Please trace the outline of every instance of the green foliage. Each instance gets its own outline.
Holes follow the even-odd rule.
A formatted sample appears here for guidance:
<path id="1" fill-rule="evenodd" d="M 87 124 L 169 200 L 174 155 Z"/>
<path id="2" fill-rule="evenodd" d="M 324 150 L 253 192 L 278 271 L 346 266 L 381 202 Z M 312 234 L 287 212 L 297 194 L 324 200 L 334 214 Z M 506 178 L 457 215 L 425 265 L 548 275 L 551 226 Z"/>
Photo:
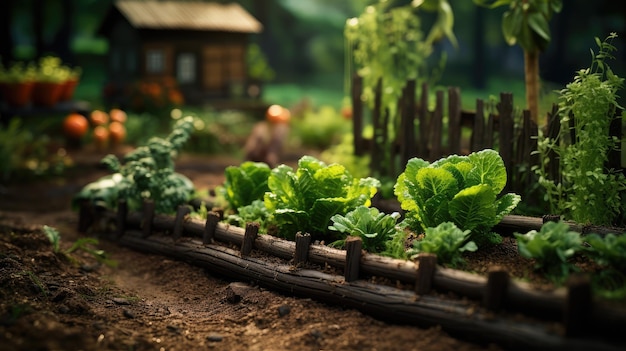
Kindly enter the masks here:
<path id="1" fill-rule="evenodd" d="M 231 224 L 233 224 L 243 228 L 248 223 L 254 222 L 259 223 L 261 232 L 267 232 L 267 225 L 270 214 L 264 204 L 263 200 L 258 199 L 253 201 L 249 204 L 238 208 L 236 213 L 230 214 L 226 217 L 226 221 Z"/>
<path id="2" fill-rule="evenodd" d="M 342 117 L 338 110 L 330 106 L 323 106 L 317 110 L 309 109 L 305 110 L 301 119 L 294 118 L 292 125 L 293 135 L 303 146 L 321 149 L 325 149 L 340 142 L 343 135 L 350 130 L 351 125 L 350 122 Z"/>
<path id="3" fill-rule="evenodd" d="M 273 80 L 275 76 L 275 72 L 269 65 L 267 59 L 261 49 L 259 45 L 255 44 L 250 44 L 247 49 L 246 56 L 246 60 L 248 68 L 248 73 L 249 77 L 253 79 L 257 79 L 263 81 L 268 81 Z"/>
<path id="4" fill-rule="evenodd" d="M 396 212 L 389 214 L 382 213 L 376 208 L 369 208 L 365 206 L 360 206 L 344 215 L 337 214 L 331 217 L 332 225 L 327 228 L 351 236 L 357 236 L 362 239 L 363 247 L 366 251 L 374 253 L 380 253 L 386 250 L 388 242 L 401 231 L 396 225 L 400 214 Z M 345 246 L 345 238 L 333 242 L 330 246 L 341 247 Z"/>
<path id="5" fill-rule="evenodd" d="M 509 6 L 508 10 L 504 12 L 502 20 L 502 32 L 507 43 L 512 46 L 518 43 L 526 51 L 544 51 L 547 47 L 551 39 L 551 35 L 549 25 L 549 21 L 554 14 L 560 12 L 562 8 L 562 0 L 473 0 L 477 5 L 494 8 L 501 6 Z"/>
<path id="6" fill-rule="evenodd" d="M 327 165 L 311 156 L 303 156 L 298 162 L 298 169 L 295 171 L 287 165 L 280 165 L 272 170 L 268 180 L 269 191 L 264 195 L 264 202 L 271 216 L 270 220 L 278 229 L 278 236 L 293 239 L 298 231 L 307 232 L 322 239 L 327 239 L 327 234 L 330 218 L 336 214 L 344 214 L 362 205 L 369 206 L 380 182 L 373 178 L 354 178 L 342 165 L 336 164 Z"/>
<path id="7" fill-rule="evenodd" d="M 431 164 L 419 158 L 409 160 L 403 173 L 399 176 L 395 185 L 394 192 L 406 213 L 405 219 L 411 229 L 420 232 L 430 227 L 435 227 L 444 222 L 452 222 L 463 230 L 470 230 L 472 239 L 480 244 L 493 241 L 500 238 L 490 233 L 490 229 L 515 208 L 521 199 L 519 195 L 511 193 L 497 197 L 504 188 L 507 180 L 506 168 L 500 155 L 494 150 L 487 149 L 467 156 L 453 155 L 439 160 Z"/>
<path id="8" fill-rule="evenodd" d="M 544 271 L 548 277 L 558 283 L 563 282 L 570 272 L 575 271 L 576 267 L 568 260 L 583 249 L 582 240 L 579 233 L 569 230 L 569 226 L 560 220 L 559 222 L 549 222 L 544 224 L 539 231 L 533 230 L 525 234 L 514 233 L 518 244 L 519 253 L 524 257 L 535 260 L 535 268 Z"/>
<path id="9" fill-rule="evenodd" d="M 605 61 L 614 57 L 610 54 L 616 49 L 610 42 L 617 36 L 613 33 L 603 42 L 596 38 L 600 50 L 598 54 L 592 53 L 592 62 L 591 67 L 577 72 L 575 79 L 560 91 L 559 112 L 561 127 L 561 134 L 554 139 L 539 134 L 538 149 L 541 160 L 541 166 L 534 169 L 539 176 L 539 184 L 546 189 L 546 199 L 550 205 L 552 213 L 558 213 L 579 223 L 591 223 L 601 225 L 611 224 L 626 213 L 626 203 L 624 199 L 626 188 L 626 177 L 620 173 L 605 167 L 609 151 L 617 148 L 620 141 L 609 135 L 609 128 L 619 107 L 617 91 L 624 86 L 624 79 L 615 75 Z M 555 152 L 559 160 L 560 179 L 551 179 L 548 170 L 550 166 L 549 151 Z"/>
<path id="10" fill-rule="evenodd" d="M 344 165 L 349 172 L 355 177 L 367 177 L 370 173 L 370 159 L 369 155 L 359 156 L 355 155 L 353 137 L 352 133 L 344 133 L 344 134 L 339 143 L 325 149 L 322 153 L 320 157 L 325 163 L 338 163 Z"/>
<path id="11" fill-rule="evenodd" d="M 609 266 L 618 271 L 622 272 L 626 272 L 626 235 L 622 235 L 608 234 L 603 238 L 596 234 L 588 234 L 584 239 L 590 246 L 590 250 L 587 251 L 589 256 L 600 265 L 605 266 Z"/>
<path id="12" fill-rule="evenodd" d="M 464 262 L 461 256 L 462 253 L 466 251 L 472 252 L 478 249 L 477 245 L 469 239 L 470 235 L 469 229 L 464 231 L 460 229 L 452 222 L 443 222 L 435 227 L 430 227 L 426 228 L 423 238 L 413 241 L 413 248 L 409 250 L 408 254 L 414 256 L 420 253 L 432 253 L 437 255 L 438 262 L 442 264 L 448 264 L 452 266 L 459 266 Z"/>
<path id="13" fill-rule="evenodd" d="M 52 244 L 53 250 L 55 253 L 59 251 L 60 235 L 59 231 L 56 228 L 45 225 L 44 225 L 42 229 L 43 232 Z"/>
<path id="14" fill-rule="evenodd" d="M 238 211 L 239 208 L 252 204 L 253 201 L 263 199 L 265 192 L 269 191 L 268 180 L 271 170 L 269 166 L 264 163 L 247 161 L 238 166 L 230 166 L 225 169 L 225 181 L 223 186 L 220 190 L 232 209 Z"/>
<path id="15" fill-rule="evenodd" d="M 174 159 L 189 137 L 193 129 L 193 119 L 189 117 L 177 121 L 171 133 L 165 138 L 153 137 L 148 141 L 148 145 L 139 147 L 127 154 L 124 158 L 124 165 L 115 155 L 108 155 L 101 161 L 114 173 L 84 187 L 74 198 L 74 205 L 83 200 L 98 201 L 110 208 L 115 208 L 118 199 L 126 199 L 130 210 L 140 209 L 145 198 L 155 202 L 155 213 L 173 213 L 179 205 L 186 203 L 190 198 L 194 190 L 193 182 L 181 174 L 174 172 Z"/>

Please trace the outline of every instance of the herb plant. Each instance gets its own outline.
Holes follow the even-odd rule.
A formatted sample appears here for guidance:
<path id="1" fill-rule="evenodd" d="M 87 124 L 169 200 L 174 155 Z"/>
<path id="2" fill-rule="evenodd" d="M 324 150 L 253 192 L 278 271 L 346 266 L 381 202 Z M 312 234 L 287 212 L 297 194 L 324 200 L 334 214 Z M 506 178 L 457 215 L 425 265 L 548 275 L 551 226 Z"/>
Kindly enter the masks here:
<path id="1" fill-rule="evenodd" d="M 390 214 L 382 213 L 376 208 L 369 208 L 365 206 L 360 206 L 344 215 L 337 214 L 331 217 L 332 224 L 329 229 L 335 231 L 362 238 L 363 248 L 367 251 L 373 253 L 381 253 L 385 251 L 390 240 L 395 236 L 403 233 L 401 229 L 397 227 L 397 221 L 400 216 L 397 212 Z M 345 238 L 332 242 L 330 246 L 341 247 L 345 246 Z"/>
<path id="2" fill-rule="evenodd" d="M 124 156 L 123 163 L 114 155 L 108 155 L 101 161 L 114 173 L 84 187 L 74 198 L 75 204 L 84 198 L 93 202 L 99 202 L 109 208 L 114 208 L 117 203 L 118 199 L 127 199 L 129 209 L 136 210 L 141 208 L 144 199 L 152 199 L 155 204 L 155 213 L 173 213 L 179 205 L 185 204 L 193 194 L 194 188 L 193 183 L 185 176 L 174 171 L 174 158 L 188 139 L 193 129 L 193 119 L 189 117 L 177 121 L 171 133 L 165 138 L 154 137 L 149 140 L 147 145 L 139 147 Z"/>
<path id="3" fill-rule="evenodd" d="M 344 214 L 362 205 L 369 206 L 380 184 L 376 178 L 354 178 L 342 165 L 336 164 L 328 165 L 311 156 L 303 156 L 298 162 L 298 167 L 295 171 L 289 166 L 282 164 L 272 170 L 268 180 L 269 191 L 264 195 L 264 203 L 270 214 L 270 222 L 277 230 L 276 235 L 293 240 L 297 231 L 306 232 L 321 240 L 328 239 L 328 227 L 332 216 L 336 214 Z"/>
<path id="4" fill-rule="evenodd" d="M 560 91 L 559 112 L 561 127 L 561 134 L 555 139 L 539 135 L 538 150 L 542 164 L 534 170 L 539 176 L 539 184 L 546 189 L 546 199 L 550 205 L 550 210 L 576 222 L 603 225 L 612 224 L 619 220 L 620 212 L 623 217 L 626 212 L 626 192 L 626 178 L 623 174 L 606 168 L 608 152 L 618 147 L 619 139 L 609 136 L 609 128 L 619 107 L 617 102 L 618 90 L 623 87 L 624 79 L 615 75 L 605 61 L 614 57 L 610 54 L 616 49 L 610 42 L 617 36 L 613 33 L 604 41 L 596 40 L 600 50 L 598 54 L 592 53 L 592 62 L 591 67 L 577 72 L 575 79 Z M 560 179 L 551 179 L 548 170 L 551 162 L 548 156 L 550 151 L 555 152 L 559 160 L 559 169 Z"/>
<path id="5" fill-rule="evenodd" d="M 477 250 L 477 245 L 469 239 L 470 230 L 460 230 L 453 222 L 444 222 L 434 227 L 426 228 L 423 238 L 413 241 L 413 248 L 409 250 L 408 254 L 414 256 L 420 253 L 432 253 L 437 255 L 438 262 L 444 264 L 448 264 L 454 267 L 459 265 L 464 262 L 461 256 L 463 252 L 468 251 L 472 252 Z"/>
<path id="6" fill-rule="evenodd" d="M 559 222 L 548 222 L 541 226 L 540 231 L 532 230 L 525 234 L 515 233 L 519 252 L 523 257 L 535 260 L 535 268 L 544 271 L 549 278 L 558 283 L 563 281 L 572 271 L 576 271 L 575 265 L 569 261 L 576 253 L 581 252 L 583 248 L 581 236 L 578 232 L 570 231 L 569 226 L 560 220 Z"/>
<path id="7" fill-rule="evenodd" d="M 590 245 L 590 249 L 588 251 L 588 255 L 599 264 L 604 266 L 608 266 L 622 272 L 626 272 L 626 235 L 622 234 L 623 235 L 608 234 L 603 238 L 596 234 L 590 234 L 585 236 L 584 241 Z"/>
<path id="8" fill-rule="evenodd" d="M 501 236 L 491 232 L 491 228 L 515 208 L 521 199 L 518 194 L 508 193 L 498 198 L 498 194 L 504 189 L 507 179 L 506 169 L 500 155 L 494 150 L 487 149 L 467 156 L 452 155 L 432 163 L 419 158 L 409 160 L 404 171 L 398 178 L 394 188 L 394 192 L 406 213 L 405 220 L 409 228 L 419 233 L 430 227 L 435 227 L 444 222 L 451 222 L 461 229 L 471 231 L 470 238 L 479 244 L 501 241 Z"/>

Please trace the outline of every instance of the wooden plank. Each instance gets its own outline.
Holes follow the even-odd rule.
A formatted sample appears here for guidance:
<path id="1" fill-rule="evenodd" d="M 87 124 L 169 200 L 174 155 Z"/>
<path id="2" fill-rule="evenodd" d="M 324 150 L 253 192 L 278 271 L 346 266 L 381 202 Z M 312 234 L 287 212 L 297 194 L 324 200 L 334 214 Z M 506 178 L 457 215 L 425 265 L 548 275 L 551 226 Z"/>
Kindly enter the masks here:
<path id="1" fill-rule="evenodd" d="M 183 233 L 183 223 L 186 215 L 187 215 L 191 212 L 191 208 L 186 205 L 182 205 L 177 208 L 177 211 L 174 225 L 173 236 L 175 240 L 180 239 Z"/>
<path id="2" fill-rule="evenodd" d="M 487 278 L 487 283 L 485 289 L 485 293 L 483 296 L 483 304 L 487 309 L 495 311 L 500 309 L 505 301 L 506 291 L 509 285 L 509 277 L 508 272 L 501 267 L 497 266 L 490 267 Z"/>
<path id="3" fill-rule="evenodd" d="M 443 91 L 436 91 L 436 106 L 431 118 L 430 131 L 431 138 L 430 139 L 430 147 L 429 160 L 433 161 L 443 157 L 442 140 L 443 112 L 443 102 L 444 98 Z"/>
<path id="4" fill-rule="evenodd" d="M 499 121 L 499 152 L 504 162 L 504 164 L 507 170 L 507 179 L 513 179 L 514 164 L 513 153 L 514 132 L 513 109 L 513 95 L 510 93 L 500 93 L 500 102 L 498 103 Z M 512 185 L 508 182 L 504 191 L 510 190 Z"/>
<path id="5" fill-rule="evenodd" d="M 461 154 L 460 144 L 461 146 L 461 106 L 460 89 L 457 87 L 449 87 L 448 90 L 448 154 Z"/>
<path id="6" fill-rule="evenodd" d="M 419 268 L 417 272 L 416 277 L 415 290 L 418 295 L 423 295 L 428 293 L 432 290 L 433 280 L 434 274 L 437 268 L 437 255 L 430 253 L 420 253 L 417 258 Z"/>
<path id="7" fill-rule="evenodd" d="M 495 127 L 495 118 L 496 116 L 494 114 L 490 113 L 488 117 L 487 122 L 486 131 L 484 135 L 483 144 L 484 148 L 486 148 L 493 149 L 494 139 Z"/>
<path id="8" fill-rule="evenodd" d="M 416 151 L 415 118 L 417 109 L 416 104 L 416 81 L 412 79 L 407 81 L 407 84 L 404 90 L 403 104 L 401 126 L 401 157 L 400 164 L 404 166 L 410 158 L 416 156 Z"/>
<path id="9" fill-rule="evenodd" d="M 255 241 L 258 235 L 259 230 L 260 226 L 259 223 L 253 222 L 246 224 L 243 240 L 241 246 L 241 256 L 248 256 L 251 252 L 254 246 Z"/>
<path id="10" fill-rule="evenodd" d="M 420 99 L 420 103 L 418 111 L 419 133 L 418 132 L 419 138 L 416 145 L 416 155 L 424 159 L 427 159 L 429 154 L 430 130 L 430 124 L 431 118 L 430 113 L 428 109 L 428 99 L 429 89 L 427 84 L 423 83 L 421 87 L 422 89 Z"/>
<path id="11" fill-rule="evenodd" d="M 379 79 L 375 88 L 374 105 L 372 113 L 373 137 L 371 141 L 371 145 L 370 152 L 371 156 L 370 167 L 372 174 L 378 174 L 379 169 L 382 162 L 382 152 L 380 143 L 382 139 L 383 128 L 382 119 L 382 79 Z"/>
<path id="12" fill-rule="evenodd" d="M 353 236 L 349 236 L 345 242 L 346 255 L 344 273 L 344 278 L 346 282 L 356 281 L 359 277 L 361 254 L 362 246 L 362 242 L 360 237 Z"/>
<path id="13" fill-rule="evenodd" d="M 311 241 L 311 236 L 309 233 L 305 233 L 297 232 L 295 238 L 294 262 L 295 265 L 298 265 L 304 263 L 308 261 L 309 249 Z"/>
<path id="14" fill-rule="evenodd" d="M 479 151 L 485 149 L 485 128 L 484 107 L 484 103 L 482 99 L 477 99 L 476 104 L 476 112 L 474 120 L 471 141 L 471 147 L 469 151 L 472 152 Z"/>
<path id="15" fill-rule="evenodd" d="M 560 142 L 560 131 L 561 125 L 560 118 L 557 105 L 553 104 L 551 112 L 548 115 L 548 128 L 546 137 L 554 141 L 557 146 Z M 547 174 L 550 180 L 552 180 L 556 183 L 561 183 L 560 168 L 560 160 L 558 155 L 555 150 L 549 149 L 546 156 L 550 159 L 547 168 Z"/>
<path id="16" fill-rule="evenodd" d="M 354 153 L 357 156 L 362 156 L 365 154 L 363 134 L 364 119 L 363 112 L 363 103 L 361 99 L 362 91 L 362 79 L 359 75 L 354 75 L 352 82 L 351 96 L 352 104 L 353 139 Z"/>

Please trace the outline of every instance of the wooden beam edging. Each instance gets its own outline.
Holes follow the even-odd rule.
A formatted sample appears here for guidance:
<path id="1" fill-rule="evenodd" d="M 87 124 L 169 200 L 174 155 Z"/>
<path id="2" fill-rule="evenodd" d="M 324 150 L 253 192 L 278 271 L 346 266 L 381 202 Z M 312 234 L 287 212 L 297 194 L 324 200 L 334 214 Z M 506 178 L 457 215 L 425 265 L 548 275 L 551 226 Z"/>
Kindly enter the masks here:
<path id="1" fill-rule="evenodd" d="M 298 269 L 294 270 L 292 265 L 286 264 L 281 265 L 271 264 L 257 258 L 242 256 L 240 252 L 220 245 L 204 244 L 199 240 L 176 241 L 171 237 L 155 234 L 147 238 L 142 237 L 141 232 L 130 231 L 116 240 L 119 244 L 144 252 L 161 254 L 207 268 L 212 272 L 240 279 L 254 280 L 267 287 L 328 302 L 336 303 L 358 309 L 383 320 L 425 327 L 438 326 L 451 333 L 488 342 L 494 342 L 511 349 L 525 350 L 531 348 L 540 348 L 544 350 L 622 350 L 625 345 L 613 344 L 604 340 L 578 337 L 568 338 L 558 335 L 551 324 L 535 320 L 522 320 L 514 316 L 493 315 L 480 308 L 475 310 L 467 301 L 443 299 L 433 295 L 418 296 L 415 292 L 388 286 L 374 284 L 361 280 L 347 283 L 343 277 L 314 270 Z"/>
<path id="2" fill-rule="evenodd" d="M 522 311 L 526 314 L 559 322 L 563 318 L 567 291 L 564 287 L 547 291 L 537 289 L 527 282 L 511 279 L 502 298 L 502 304 L 512 309 Z M 487 277 L 463 271 L 437 266 L 432 277 L 432 287 L 438 291 L 450 291 L 474 300 L 482 300 L 487 288 Z M 364 253 L 360 260 L 360 271 L 366 275 L 378 276 L 415 285 L 419 266 L 416 262 L 406 260 L 394 259 L 370 253 Z M 268 235 L 259 235 L 254 242 L 254 248 L 273 256 L 288 260 L 292 259 L 296 250 L 296 242 Z M 332 266 L 343 269 L 346 263 L 346 251 L 312 243 L 309 247 L 308 261 L 316 264 Z M 592 323 L 597 326 L 609 323 L 626 323 L 626 310 L 610 305 L 597 304 L 592 311 Z M 245 229 L 243 228 L 218 222 L 215 229 L 214 239 L 221 242 L 231 243 L 242 247 Z M 183 223 L 183 231 L 189 235 L 202 239 L 205 231 L 205 222 L 195 219 L 189 219 Z M 153 222 L 153 230 L 173 231 L 174 226 L 174 217 L 156 216 Z M 141 213 L 130 213 L 127 218 L 131 226 L 138 227 L 142 220 Z M 607 322 L 603 322 L 604 315 L 609 316 Z"/>

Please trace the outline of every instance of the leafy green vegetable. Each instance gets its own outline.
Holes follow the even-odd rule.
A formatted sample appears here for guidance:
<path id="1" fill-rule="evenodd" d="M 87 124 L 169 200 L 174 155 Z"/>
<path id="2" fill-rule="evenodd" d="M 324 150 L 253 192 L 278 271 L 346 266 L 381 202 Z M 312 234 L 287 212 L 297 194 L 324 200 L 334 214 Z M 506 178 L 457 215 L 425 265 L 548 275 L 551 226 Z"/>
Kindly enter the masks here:
<path id="1" fill-rule="evenodd" d="M 293 239 L 298 231 L 307 232 L 322 239 L 327 239 L 328 229 L 331 217 L 336 214 L 344 214 L 362 205 L 369 206 L 380 184 L 378 180 L 371 177 L 356 179 L 342 165 L 336 164 L 327 165 L 311 156 L 303 156 L 298 162 L 298 169 L 295 171 L 287 165 L 280 165 L 272 170 L 268 180 L 269 191 L 264 195 L 264 203 L 270 213 L 270 221 L 278 230 L 277 236 Z"/>
<path id="2" fill-rule="evenodd" d="M 626 272 L 626 235 L 622 234 L 623 235 L 608 234 L 603 238 L 596 234 L 589 234 L 583 239 L 592 247 L 588 251 L 589 256 L 600 265 L 612 267 L 621 272 Z"/>
<path id="3" fill-rule="evenodd" d="M 435 227 L 444 222 L 452 222 L 461 229 L 471 231 L 470 238 L 481 243 L 494 240 L 490 229 L 515 208 L 521 199 L 519 195 L 510 193 L 497 198 L 498 194 L 504 189 L 507 179 L 506 169 L 500 155 L 494 150 L 487 149 L 467 156 L 453 155 L 439 160 L 431 164 L 423 159 L 415 158 L 408 161 L 405 171 L 399 176 L 394 188 L 394 192 L 406 212 L 406 218 L 409 228 L 422 233 L 427 227 Z"/>
<path id="4" fill-rule="evenodd" d="M 568 260 L 583 249 L 582 240 L 580 234 L 569 230 L 569 226 L 560 220 L 559 222 L 548 222 L 543 225 L 539 232 L 532 230 L 525 234 L 515 233 L 519 252 L 523 257 L 535 260 L 535 268 L 543 270 L 547 276 L 557 282 L 561 282 L 568 276 L 570 272 L 575 271 L 576 267 Z"/>
<path id="5" fill-rule="evenodd" d="M 387 243 L 396 235 L 401 231 L 396 225 L 400 214 L 396 212 L 390 214 L 382 213 L 376 208 L 369 208 L 365 206 L 360 206 L 344 215 L 337 214 L 331 217 L 333 223 L 328 229 L 347 234 L 345 235 L 357 236 L 362 239 L 363 247 L 366 251 L 374 253 L 382 253 L 387 247 Z M 342 247 L 345 245 L 345 238 L 332 243 L 331 246 Z"/>
<path id="6" fill-rule="evenodd" d="M 186 203 L 194 192 L 194 185 L 187 177 L 174 171 L 174 159 L 193 131 L 193 118 L 188 117 L 178 120 L 172 131 L 165 139 L 156 137 L 151 138 L 146 146 L 139 147 L 127 154 L 124 158 L 124 165 L 115 155 L 107 155 L 102 161 L 114 174 L 103 178 L 87 185 L 76 195 L 73 202 L 75 207 L 80 200 L 86 199 L 95 202 L 100 202 L 109 208 L 114 208 L 121 197 L 128 200 L 129 209 L 136 210 L 141 208 L 144 199 L 152 199 L 155 203 L 155 213 L 173 213 L 179 205 Z"/>
<path id="7" fill-rule="evenodd" d="M 464 262 L 461 256 L 462 252 L 468 251 L 472 252 L 477 250 L 477 246 L 474 242 L 469 240 L 470 230 L 460 230 L 453 222 L 444 222 L 434 227 L 430 227 L 426 228 L 425 233 L 422 239 L 413 241 L 413 248 L 409 250 L 408 254 L 413 256 L 422 253 L 432 253 L 437 255 L 438 262 L 444 264 L 449 264 L 452 266 L 458 266 Z"/>
<path id="8" fill-rule="evenodd" d="M 237 213 L 231 214 L 226 217 L 226 220 L 228 223 L 236 225 L 240 227 L 245 227 L 246 223 L 255 222 L 260 223 L 260 229 L 263 233 L 267 231 L 267 221 L 270 215 L 262 200 L 255 200 L 250 204 L 245 206 L 239 207 Z"/>
<path id="9" fill-rule="evenodd" d="M 241 207 L 249 205 L 254 201 L 263 199 L 265 192 L 269 191 L 268 180 L 271 170 L 269 166 L 264 163 L 247 161 L 238 166 L 230 166 L 225 169 L 225 180 L 224 185 L 221 189 L 226 200 L 232 209 L 236 211 Z"/>

